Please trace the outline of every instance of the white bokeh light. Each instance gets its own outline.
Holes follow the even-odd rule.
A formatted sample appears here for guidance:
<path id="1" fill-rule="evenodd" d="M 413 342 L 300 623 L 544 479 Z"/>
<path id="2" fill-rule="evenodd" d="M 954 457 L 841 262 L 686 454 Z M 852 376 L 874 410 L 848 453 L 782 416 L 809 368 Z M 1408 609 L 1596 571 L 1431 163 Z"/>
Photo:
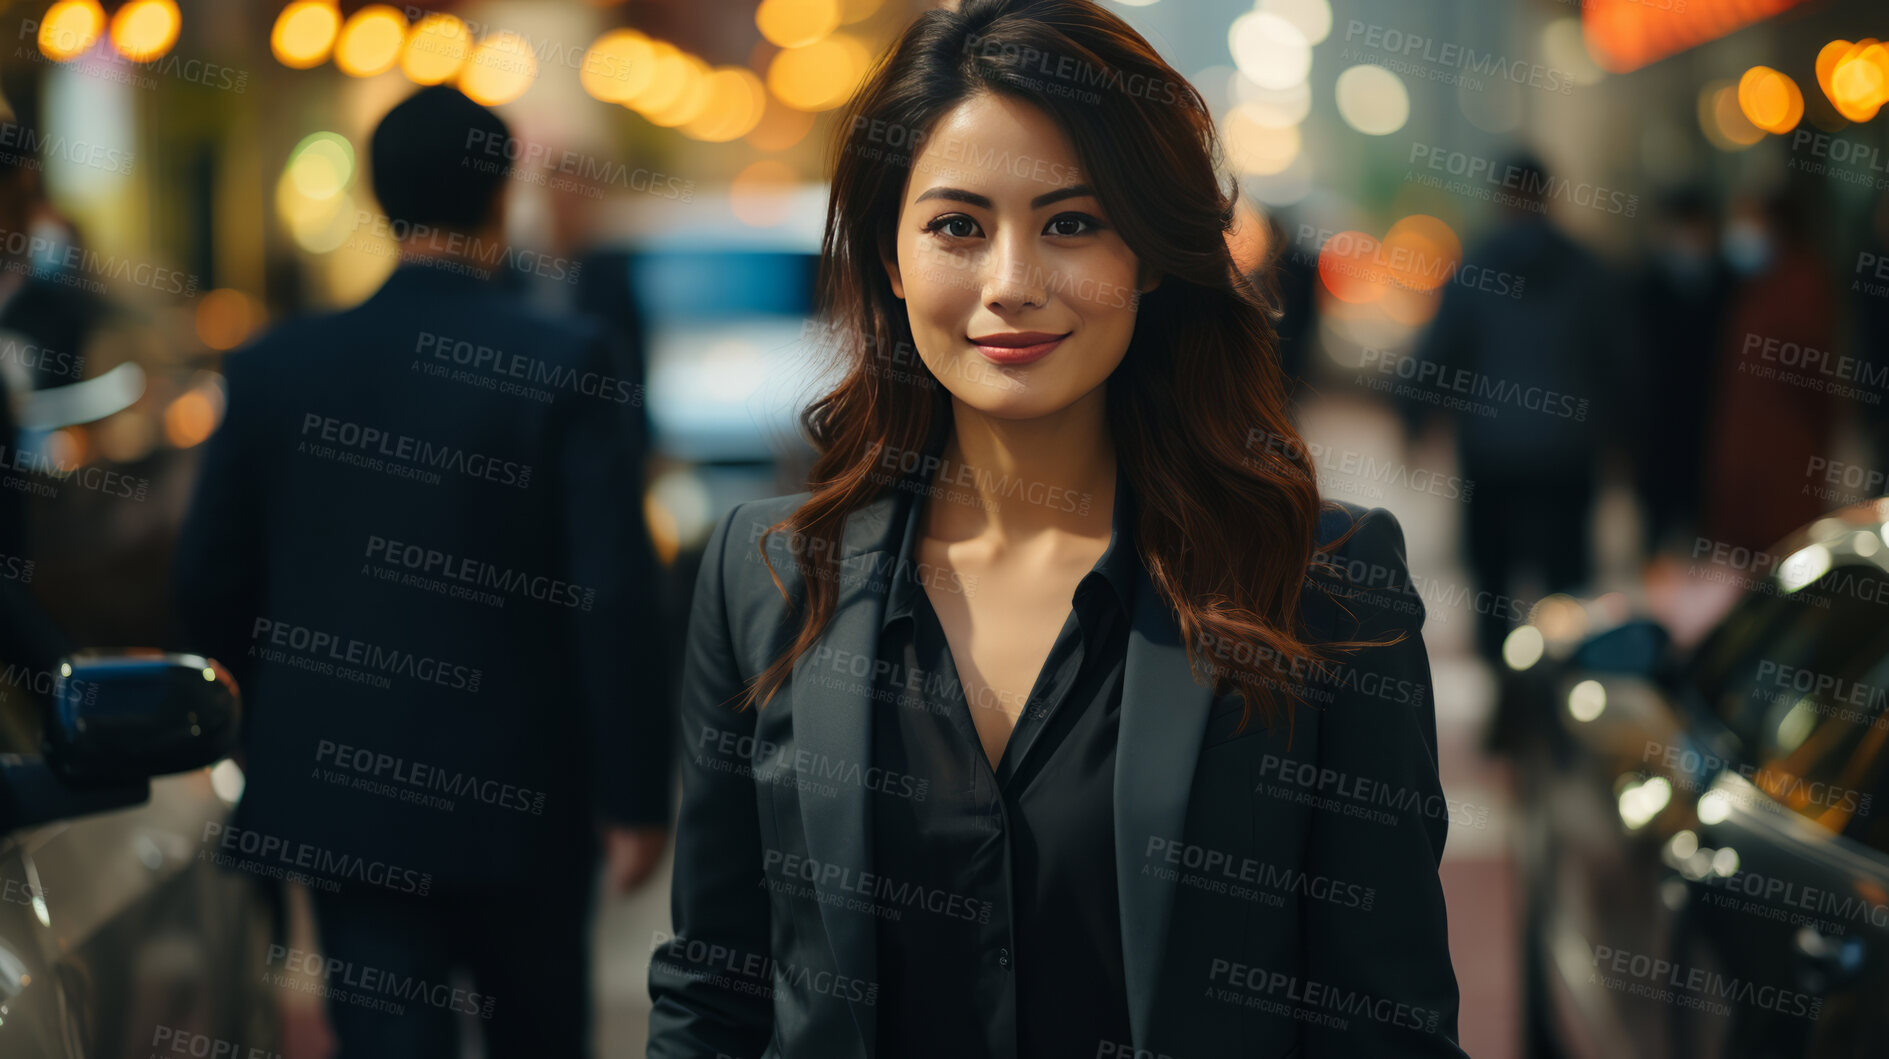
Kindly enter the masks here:
<path id="1" fill-rule="evenodd" d="M 1338 76 L 1335 91 L 1335 101 L 1341 116 L 1352 128 L 1369 135 L 1387 135 L 1403 127 L 1409 116 L 1410 103 L 1407 90 L 1398 75 L 1380 66 L 1365 64 L 1351 67 Z"/>
<path id="2" fill-rule="evenodd" d="M 1310 44 L 1301 30 L 1279 15 L 1263 12 L 1248 12 L 1235 19 L 1228 30 L 1229 48 L 1237 66 L 1247 77 L 1263 88 L 1283 90 L 1305 80 L 1309 74 L 1312 59 Z"/>

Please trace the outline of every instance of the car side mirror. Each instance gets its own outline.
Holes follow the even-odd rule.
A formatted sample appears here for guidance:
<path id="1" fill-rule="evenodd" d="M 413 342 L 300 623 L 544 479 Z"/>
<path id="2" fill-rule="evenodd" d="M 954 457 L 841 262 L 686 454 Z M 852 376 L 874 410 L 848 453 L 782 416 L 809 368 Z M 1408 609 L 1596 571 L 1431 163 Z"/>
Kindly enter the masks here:
<path id="1" fill-rule="evenodd" d="M 168 653 L 152 649 L 81 651 L 60 660 L 44 741 L 45 761 L 62 779 L 80 783 L 123 783 L 204 767 L 230 755 L 236 746 L 240 727 L 240 695 L 231 674 L 217 662 L 195 654 Z"/>

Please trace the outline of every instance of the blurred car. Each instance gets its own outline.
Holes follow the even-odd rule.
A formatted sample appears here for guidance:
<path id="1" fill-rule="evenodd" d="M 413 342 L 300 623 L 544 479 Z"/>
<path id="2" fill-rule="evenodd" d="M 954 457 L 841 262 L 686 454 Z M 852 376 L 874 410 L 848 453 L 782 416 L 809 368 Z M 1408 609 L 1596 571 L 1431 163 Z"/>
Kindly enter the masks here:
<path id="1" fill-rule="evenodd" d="M 1502 709 L 1514 725 L 1523 848 L 1525 1035 L 1531 1057 L 1862 1057 L 1889 1053 L 1889 685 L 1889 498 L 1830 514 L 1796 533 L 1772 554 L 1733 552 L 1708 576 L 1738 579 L 1743 595 L 1694 651 L 1680 652 L 1657 623 L 1625 619 L 1621 600 L 1579 601 L 1560 596 L 1509 639 Z"/>
<path id="2" fill-rule="evenodd" d="M 254 880 L 222 870 L 203 855 L 205 823 L 223 819 L 240 773 L 225 757 L 234 746 L 240 711 L 234 685 L 221 667 L 201 657 L 137 651 L 74 653 L 47 674 L 9 667 L 13 687 L 0 698 L 0 1055 L 12 1059 L 93 1059 L 168 1054 L 274 1056 L 275 1007 L 257 976 L 273 928 L 270 907 Z"/>

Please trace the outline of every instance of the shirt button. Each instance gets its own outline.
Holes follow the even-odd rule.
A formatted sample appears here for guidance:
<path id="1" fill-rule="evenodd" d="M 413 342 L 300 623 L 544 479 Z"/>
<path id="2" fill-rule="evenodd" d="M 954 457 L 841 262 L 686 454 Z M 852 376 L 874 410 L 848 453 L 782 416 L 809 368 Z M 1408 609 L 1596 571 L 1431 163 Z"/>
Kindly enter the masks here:
<path id="1" fill-rule="evenodd" d="M 999 966 L 1006 969 L 1011 966 L 1011 957 L 1007 948 L 1000 948 L 998 955 L 998 962 Z"/>

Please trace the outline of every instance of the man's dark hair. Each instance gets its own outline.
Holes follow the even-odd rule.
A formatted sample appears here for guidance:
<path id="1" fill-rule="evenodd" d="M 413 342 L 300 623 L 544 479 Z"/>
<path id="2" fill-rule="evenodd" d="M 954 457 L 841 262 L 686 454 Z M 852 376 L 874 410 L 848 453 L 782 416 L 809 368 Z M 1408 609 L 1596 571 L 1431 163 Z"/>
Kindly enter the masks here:
<path id="1" fill-rule="evenodd" d="M 371 136 L 370 155 L 374 191 L 389 221 L 466 232 L 476 231 L 493 217 L 509 174 L 510 139 L 506 124 L 494 113 L 450 86 L 439 85 L 423 88 L 388 112 Z"/>

